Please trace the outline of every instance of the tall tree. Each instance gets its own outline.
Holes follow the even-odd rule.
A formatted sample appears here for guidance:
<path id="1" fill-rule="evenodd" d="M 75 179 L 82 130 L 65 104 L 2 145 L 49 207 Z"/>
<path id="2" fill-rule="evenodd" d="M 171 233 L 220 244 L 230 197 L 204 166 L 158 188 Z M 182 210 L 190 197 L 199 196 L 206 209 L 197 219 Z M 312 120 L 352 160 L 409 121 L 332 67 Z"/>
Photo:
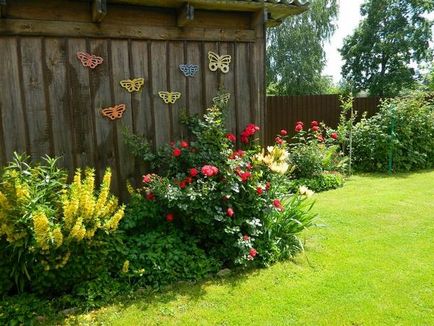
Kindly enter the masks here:
<path id="1" fill-rule="evenodd" d="M 328 40 L 335 30 L 334 20 L 337 16 L 338 11 L 337 0 L 312 0 L 309 10 L 300 15 L 286 19 L 279 27 L 269 29 L 267 35 L 267 84 L 271 85 L 276 95 L 294 95 L 319 94 L 329 87 L 329 81 L 320 75 L 325 65 L 325 53 L 323 46 L 324 41 Z"/>
<path id="2" fill-rule="evenodd" d="M 416 74 L 415 69 L 410 65 L 430 60 L 432 53 L 429 45 L 432 35 L 431 27 L 432 23 L 423 15 L 434 9 L 434 1 L 430 0 L 366 0 L 361 8 L 362 20 L 353 34 L 345 39 L 343 47 L 340 51 L 345 63 L 342 69 L 342 74 L 345 80 L 353 87 L 353 91 L 367 90 L 371 95 L 386 96 L 396 96 L 403 88 L 414 86 Z"/>

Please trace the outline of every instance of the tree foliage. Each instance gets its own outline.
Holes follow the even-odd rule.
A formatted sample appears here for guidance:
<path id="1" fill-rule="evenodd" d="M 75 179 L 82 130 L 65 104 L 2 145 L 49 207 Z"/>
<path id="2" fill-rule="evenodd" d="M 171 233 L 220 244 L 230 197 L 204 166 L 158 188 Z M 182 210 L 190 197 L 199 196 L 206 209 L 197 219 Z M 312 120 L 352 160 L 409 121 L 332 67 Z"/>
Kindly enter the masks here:
<path id="1" fill-rule="evenodd" d="M 274 95 L 295 95 L 318 94 L 325 92 L 330 86 L 330 81 L 326 78 L 322 77 L 321 73 L 325 65 L 325 53 L 323 49 L 323 42 L 331 37 L 335 29 L 334 21 L 338 12 L 337 0 L 312 0 L 308 11 L 300 15 L 286 19 L 279 27 L 268 30 L 267 39 L 267 84 L 272 86 Z"/>
<path id="2" fill-rule="evenodd" d="M 429 45 L 432 35 L 431 27 L 432 23 L 423 15 L 434 8 L 434 2 L 427 0 L 366 0 L 361 8 L 362 20 L 359 26 L 352 35 L 345 39 L 343 47 L 340 51 L 345 63 L 342 69 L 342 74 L 346 81 L 351 84 L 355 92 L 366 90 L 372 95 L 387 96 L 395 96 L 403 89 L 415 85 L 416 70 L 411 67 L 411 63 L 420 63 L 428 60 L 433 56 Z"/>

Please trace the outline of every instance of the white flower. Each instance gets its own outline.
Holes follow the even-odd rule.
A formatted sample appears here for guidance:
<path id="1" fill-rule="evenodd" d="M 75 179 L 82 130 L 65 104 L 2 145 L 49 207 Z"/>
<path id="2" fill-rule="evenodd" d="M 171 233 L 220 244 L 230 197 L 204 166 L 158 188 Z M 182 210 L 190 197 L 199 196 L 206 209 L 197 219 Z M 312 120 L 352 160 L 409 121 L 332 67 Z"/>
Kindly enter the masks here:
<path id="1" fill-rule="evenodd" d="M 305 186 L 301 186 L 300 185 L 299 190 L 300 195 L 304 195 L 309 198 L 310 197 L 314 194 L 314 191 L 313 191 L 309 189 Z"/>

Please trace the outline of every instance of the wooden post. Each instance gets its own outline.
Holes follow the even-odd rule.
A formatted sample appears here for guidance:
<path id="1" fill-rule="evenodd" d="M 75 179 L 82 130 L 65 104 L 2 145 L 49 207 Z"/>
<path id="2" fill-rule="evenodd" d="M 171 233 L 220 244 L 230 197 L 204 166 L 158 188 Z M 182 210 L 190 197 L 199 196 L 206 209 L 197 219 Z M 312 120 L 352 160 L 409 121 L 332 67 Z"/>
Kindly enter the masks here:
<path id="1" fill-rule="evenodd" d="M 7 0 L 0 0 L 0 18 L 4 18 L 6 17 L 7 5 Z"/>
<path id="2" fill-rule="evenodd" d="M 193 21 L 194 19 L 194 7 L 187 3 L 178 11 L 177 22 L 177 26 L 179 27 L 183 27 L 187 25 Z"/>
<path id="3" fill-rule="evenodd" d="M 106 0 L 93 0 L 92 7 L 92 21 L 95 23 L 101 23 L 104 17 L 106 16 L 107 12 L 107 5 Z"/>

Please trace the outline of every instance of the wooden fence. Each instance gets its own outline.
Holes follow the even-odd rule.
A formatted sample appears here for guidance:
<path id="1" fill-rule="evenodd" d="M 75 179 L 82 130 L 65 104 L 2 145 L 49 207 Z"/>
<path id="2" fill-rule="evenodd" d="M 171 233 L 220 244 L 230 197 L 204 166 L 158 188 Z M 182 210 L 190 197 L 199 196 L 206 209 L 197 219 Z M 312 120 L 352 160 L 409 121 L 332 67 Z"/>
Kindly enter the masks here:
<path id="1" fill-rule="evenodd" d="M 338 95 L 312 95 L 308 96 L 275 96 L 267 97 L 267 104 L 265 120 L 265 140 L 266 144 L 270 144 L 274 142 L 275 135 L 279 133 L 281 129 L 286 129 L 290 134 L 294 133 L 294 126 L 297 121 L 302 121 L 306 124 L 310 124 L 311 120 L 323 121 L 329 126 L 336 127 L 339 121 L 340 111 L 340 103 Z M 365 110 L 368 116 L 372 116 L 376 112 L 381 99 L 377 97 L 369 97 L 367 98 L 355 98 L 353 106 L 355 110 L 359 112 L 359 118 Z"/>

